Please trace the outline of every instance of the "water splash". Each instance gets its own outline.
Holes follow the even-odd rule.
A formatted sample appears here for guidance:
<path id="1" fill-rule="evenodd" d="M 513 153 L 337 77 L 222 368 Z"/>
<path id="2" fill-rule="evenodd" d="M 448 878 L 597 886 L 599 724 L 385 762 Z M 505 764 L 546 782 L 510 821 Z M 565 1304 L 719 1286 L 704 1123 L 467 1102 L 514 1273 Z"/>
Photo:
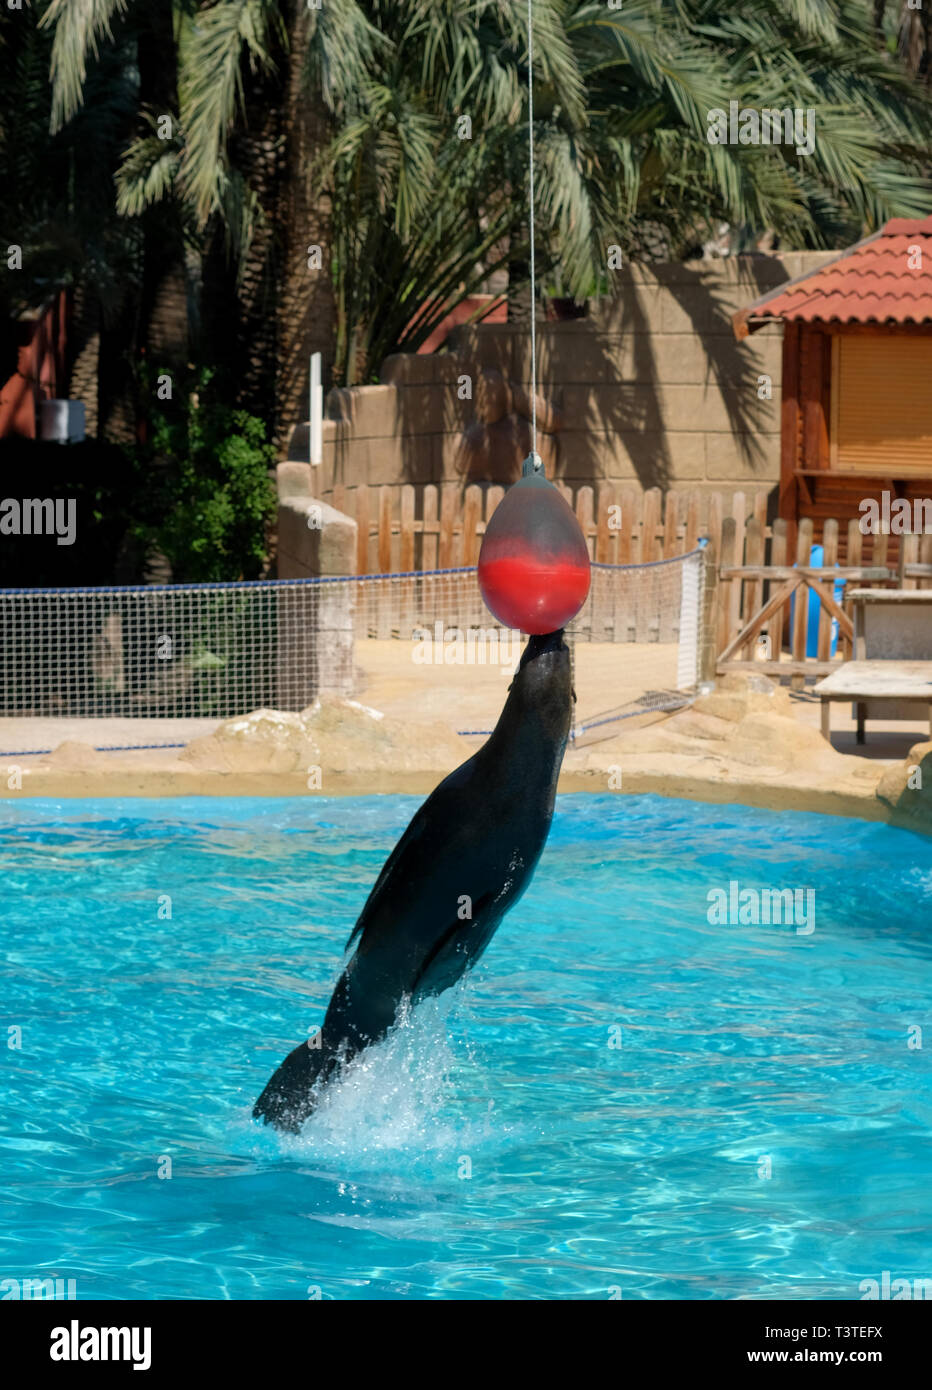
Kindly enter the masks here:
<path id="1" fill-rule="evenodd" d="M 418 1170 L 450 1170 L 451 1160 L 468 1149 L 502 1137 L 485 1077 L 464 1045 L 453 1045 L 448 1034 L 448 1020 L 462 1000 L 464 986 L 459 986 L 437 998 L 426 999 L 415 1008 L 406 1007 L 385 1038 L 353 1058 L 336 1079 L 322 1087 L 316 1109 L 297 1135 L 255 1130 L 264 1152 L 275 1151 L 282 1157 L 352 1164 L 353 1170 L 397 1170 L 399 1156 Z"/>

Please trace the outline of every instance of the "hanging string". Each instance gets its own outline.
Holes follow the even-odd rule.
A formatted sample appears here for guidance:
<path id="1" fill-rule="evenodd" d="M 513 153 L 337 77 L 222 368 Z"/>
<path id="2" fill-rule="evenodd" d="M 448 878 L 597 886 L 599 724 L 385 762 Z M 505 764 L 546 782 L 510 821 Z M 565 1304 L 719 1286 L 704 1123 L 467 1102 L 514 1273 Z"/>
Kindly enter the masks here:
<path id="1" fill-rule="evenodd" d="M 532 0 L 528 0 L 527 13 L 528 43 L 528 96 L 529 204 L 531 317 L 531 365 L 532 387 L 531 403 L 532 409 L 532 450 L 523 470 L 525 474 L 542 470 L 542 462 L 537 454 L 536 443 L 537 430 L 536 421 L 537 386 L 536 369 L 536 297 L 534 205 L 535 201 L 534 166 L 533 97 L 533 41 Z"/>

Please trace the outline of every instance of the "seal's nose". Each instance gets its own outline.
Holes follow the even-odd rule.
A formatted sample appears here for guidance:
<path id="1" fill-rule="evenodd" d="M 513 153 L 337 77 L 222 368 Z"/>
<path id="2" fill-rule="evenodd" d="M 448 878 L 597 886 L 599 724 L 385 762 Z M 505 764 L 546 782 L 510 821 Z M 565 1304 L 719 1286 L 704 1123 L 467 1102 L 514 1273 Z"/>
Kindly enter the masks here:
<path id="1" fill-rule="evenodd" d="M 560 628 L 551 633 L 539 635 L 532 635 L 529 640 L 525 655 L 527 659 L 531 659 L 546 652 L 552 651 L 567 650 L 564 640 L 564 629 Z"/>

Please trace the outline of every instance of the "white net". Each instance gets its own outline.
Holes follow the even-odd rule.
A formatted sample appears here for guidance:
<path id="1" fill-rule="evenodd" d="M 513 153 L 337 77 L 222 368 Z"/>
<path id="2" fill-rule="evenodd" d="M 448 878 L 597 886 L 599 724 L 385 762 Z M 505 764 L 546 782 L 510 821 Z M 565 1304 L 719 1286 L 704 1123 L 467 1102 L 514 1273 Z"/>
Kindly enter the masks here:
<path id="1" fill-rule="evenodd" d="M 428 640 L 448 650 L 434 664 L 485 663 L 490 647 L 517 651 L 520 639 L 497 625 L 482 602 L 474 568 L 406 574 L 244 583 L 63 589 L 9 589 L 0 591 L 0 717 L 129 718 L 225 718 L 264 706 L 293 712 L 305 708 L 318 693 L 357 694 L 358 674 L 389 643 L 399 664 L 411 669 L 411 644 Z M 686 556 L 641 566 L 593 565 L 590 599 L 566 633 L 572 647 L 584 643 L 600 649 L 612 691 L 622 701 L 686 690 L 696 683 L 700 630 L 702 555 L 698 550 Z"/>

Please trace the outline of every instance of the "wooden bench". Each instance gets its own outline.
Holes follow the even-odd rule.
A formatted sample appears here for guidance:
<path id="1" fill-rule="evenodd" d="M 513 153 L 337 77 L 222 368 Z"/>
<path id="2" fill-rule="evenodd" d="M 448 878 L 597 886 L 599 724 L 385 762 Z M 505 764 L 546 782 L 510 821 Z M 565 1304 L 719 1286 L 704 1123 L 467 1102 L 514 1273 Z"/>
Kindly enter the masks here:
<path id="1" fill-rule="evenodd" d="M 854 642 L 853 659 L 814 686 L 821 699 L 821 721 L 823 737 L 830 740 L 830 710 L 832 701 L 850 702 L 856 707 L 857 743 L 864 744 L 866 719 L 903 719 L 928 718 L 932 735 L 932 590 L 881 590 L 861 589 L 849 594 L 853 608 Z"/>

